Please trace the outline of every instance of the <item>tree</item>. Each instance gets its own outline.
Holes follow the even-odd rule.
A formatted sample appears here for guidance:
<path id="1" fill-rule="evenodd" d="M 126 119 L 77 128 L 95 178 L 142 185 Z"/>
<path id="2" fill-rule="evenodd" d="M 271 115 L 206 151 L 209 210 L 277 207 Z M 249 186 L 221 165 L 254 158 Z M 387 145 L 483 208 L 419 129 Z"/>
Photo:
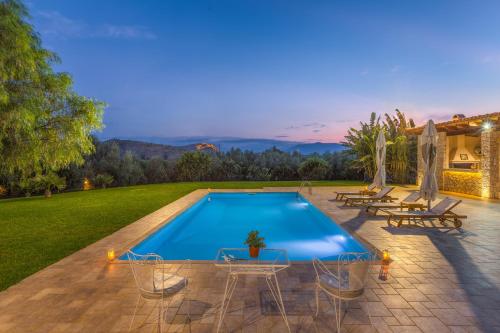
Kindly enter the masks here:
<path id="1" fill-rule="evenodd" d="M 140 162 L 135 157 L 131 151 L 127 151 L 124 155 L 119 166 L 118 173 L 118 180 L 119 184 L 124 186 L 129 185 L 134 185 L 146 182 L 144 174 L 143 169 Z"/>
<path id="2" fill-rule="evenodd" d="M 323 158 L 329 163 L 330 169 L 330 174 L 328 175 L 328 179 L 343 179 L 352 180 L 363 179 L 363 174 L 360 170 L 351 167 L 354 159 L 356 158 L 354 154 L 349 151 L 345 150 L 332 153 L 323 154 Z"/>
<path id="3" fill-rule="evenodd" d="M 296 179 L 298 175 L 297 171 L 300 160 L 302 156 L 298 155 L 291 155 L 274 147 L 259 154 L 258 158 L 259 164 L 269 169 L 270 171 L 270 179 L 275 180 L 287 180 Z M 297 160 L 296 157 L 300 157 Z"/>
<path id="4" fill-rule="evenodd" d="M 368 123 L 360 122 L 360 129 L 350 128 L 345 138 L 344 144 L 349 148 L 349 152 L 355 155 L 356 157 L 352 164 L 353 167 L 364 172 L 366 177 L 372 179 L 376 171 L 376 141 L 379 133 L 382 129 L 386 135 L 387 151 L 386 161 L 388 178 L 395 182 L 405 183 L 413 175 L 416 164 L 416 160 L 411 157 L 416 146 L 416 140 L 406 135 L 406 129 L 415 126 L 413 120 L 407 120 L 405 115 L 396 108 L 396 116 L 391 116 L 385 113 L 385 121 L 381 122 L 379 117 L 373 112 Z"/>
<path id="5" fill-rule="evenodd" d="M 176 170 L 178 179 L 182 181 L 196 181 L 205 180 L 209 173 L 211 162 L 211 158 L 208 154 L 198 151 L 193 152 L 187 152 L 182 155 L 176 164 Z"/>
<path id="6" fill-rule="evenodd" d="M 91 169 L 96 173 L 107 173 L 113 176 L 117 181 L 120 176 L 120 168 L 122 160 L 120 152 L 120 148 L 116 142 L 106 142 L 102 143 L 98 143 L 97 146 L 96 151 L 89 160 L 89 164 L 91 165 Z"/>
<path id="7" fill-rule="evenodd" d="M 258 166 L 251 164 L 250 164 L 247 168 L 246 180 L 257 181 L 266 181 L 270 180 L 271 175 L 270 174 L 270 170 L 267 168 Z"/>
<path id="8" fill-rule="evenodd" d="M 99 186 L 104 189 L 108 186 L 112 184 L 114 180 L 113 176 L 112 176 L 108 174 L 99 174 L 95 177 L 94 182 L 95 186 Z"/>
<path id="9" fill-rule="evenodd" d="M 57 55 L 43 48 L 39 37 L 28 21 L 28 13 L 26 7 L 18 0 L 5 0 L 0 2 L 0 157 L 0 171 L 4 173 L 20 173 L 24 179 L 37 175 L 52 177 L 51 173 L 66 167 L 73 163 L 80 164 L 84 162 L 83 155 L 91 153 L 94 147 L 90 135 L 93 131 L 102 128 L 103 103 L 80 96 L 73 91 L 70 74 L 53 72 L 52 65 L 60 61 Z"/>
<path id="10" fill-rule="evenodd" d="M 298 172 L 302 179 L 311 180 L 321 180 L 325 178 L 329 170 L 329 166 L 327 162 L 321 158 L 317 157 L 311 157 L 301 163 Z"/>
<path id="11" fill-rule="evenodd" d="M 39 185 L 34 177 L 30 177 L 32 178 L 25 178 L 20 180 L 18 184 L 19 187 L 21 191 L 26 197 L 30 197 L 31 195 L 39 190 Z"/>
<path id="12" fill-rule="evenodd" d="M 351 152 L 355 154 L 357 158 L 353 162 L 352 167 L 363 170 L 365 174 L 368 178 L 373 178 L 376 171 L 376 141 L 379 133 L 382 128 L 380 122 L 380 118 L 375 113 L 371 113 L 370 120 L 368 123 L 360 122 L 360 129 L 350 128 L 343 143 L 349 148 Z"/>
<path id="13" fill-rule="evenodd" d="M 396 116 L 391 116 L 386 113 L 385 116 L 384 127 L 386 135 L 389 139 L 387 150 L 387 162 L 388 172 L 391 176 L 394 182 L 402 183 L 406 183 L 415 171 L 416 167 L 416 159 L 414 159 L 415 163 L 412 163 L 413 159 L 410 158 L 414 145 L 416 148 L 416 140 L 407 136 L 406 133 L 406 129 L 416 127 L 412 119 L 407 120 L 405 115 L 400 110 L 396 109 Z"/>
<path id="14" fill-rule="evenodd" d="M 227 179 L 230 180 L 241 179 L 242 175 L 241 174 L 241 166 L 229 157 L 225 157 L 227 158 L 223 158 L 220 166 L 223 178 L 221 180 Z"/>
<path id="15" fill-rule="evenodd" d="M 170 180 L 168 166 L 169 168 L 167 161 L 158 157 L 155 157 L 150 160 L 145 162 L 145 168 L 144 173 L 148 183 L 159 183 L 166 182 Z"/>

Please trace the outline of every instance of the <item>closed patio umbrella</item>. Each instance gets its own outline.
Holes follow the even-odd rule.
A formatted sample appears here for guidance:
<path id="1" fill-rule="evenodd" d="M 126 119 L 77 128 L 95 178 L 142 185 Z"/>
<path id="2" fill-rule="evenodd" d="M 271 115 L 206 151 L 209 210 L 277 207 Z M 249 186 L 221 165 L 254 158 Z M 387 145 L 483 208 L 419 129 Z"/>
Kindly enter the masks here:
<path id="1" fill-rule="evenodd" d="M 428 202 L 428 210 L 430 210 L 431 201 L 435 200 L 438 190 L 436 175 L 436 159 L 437 137 L 437 131 L 432 120 L 429 120 L 425 127 L 421 136 L 421 149 L 424 166 L 424 176 L 420 188 L 421 197 Z"/>
<path id="2" fill-rule="evenodd" d="M 377 187 L 382 188 L 385 186 L 386 178 L 385 162 L 386 158 L 386 142 L 384 132 L 380 130 L 376 143 L 376 160 L 377 170 L 373 180 L 373 184 Z"/>

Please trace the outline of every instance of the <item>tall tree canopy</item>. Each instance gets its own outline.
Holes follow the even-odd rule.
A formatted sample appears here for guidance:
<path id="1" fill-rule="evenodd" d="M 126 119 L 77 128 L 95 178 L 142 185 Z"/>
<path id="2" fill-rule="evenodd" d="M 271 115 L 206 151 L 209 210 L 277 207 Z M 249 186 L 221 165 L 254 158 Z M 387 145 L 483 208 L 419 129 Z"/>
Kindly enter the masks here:
<path id="1" fill-rule="evenodd" d="M 94 147 L 90 136 L 91 132 L 102 127 L 103 103 L 80 96 L 73 91 L 70 74 L 55 72 L 51 66 L 59 61 L 56 54 L 43 48 L 40 38 L 28 21 L 28 10 L 19 0 L 0 0 L 0 173 L 16 173 L 25 178 L 37 174 L 46 174 L 68 166 L 72 163 L 83 163 L 83 155 L 93 152 Z"/>

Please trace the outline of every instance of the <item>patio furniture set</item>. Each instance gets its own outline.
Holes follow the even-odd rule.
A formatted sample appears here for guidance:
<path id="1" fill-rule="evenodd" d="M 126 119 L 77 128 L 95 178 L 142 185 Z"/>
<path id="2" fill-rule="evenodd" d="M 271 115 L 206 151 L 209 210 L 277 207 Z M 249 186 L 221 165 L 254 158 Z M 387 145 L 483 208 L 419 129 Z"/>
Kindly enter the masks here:
<path id="1" fill-rule="evenodd" d="M 462 225 L 462 220 L 467 218 L 467 216 L 454 213 L 452 210 L 460 204 L 461 200 L 446 197 L 430 208 L 423 202 L 419 202 L 421 196 L 419 191 L 414 191 L 397 203 L 398 198 L 390 196 L 395 187 L 383 187 L 377 192 L 373 191 L 374 187 L 369 187 L 365 190 L 357 191 L 336 191 L 336 196 L 334 200 L 344 201 L 344 206 L 359 207 L 363 207 L 367 213 L 373 213 L 375 216 L 380 211 L 386 214 L 388 226 L 392 226 L 391 222 L 394 220 L 399 228 L 405 220 L 409 222 L 421 222 L 423 226 L 427 226 L 422 223 L 427 220 L 432 221 L 437 220 L 442 224 L 438 228 L 447 227 L 446 222 L 451 222 L 454 228 L 460 228 Z"/>
<path id="2" fill-rule="evenodd" d="M 214 263 L 216 267 L 227 270 L 227 279 L 224 294 L 218 315 L 215 331 L 219 332 L 222 328 L 225 316 L 228 311 L 230 302 L 240 278 L 244 276 L 255 276 L 265 278 L 268 287 L 288 331 L 291 332 L 281 291 L 277 277 L 277 273 L 289 267 L 290 263 L 285 249 L 261 249 L 258 257 L 254 258 L 249 255 L 249 250 L 245 248 L 225 248 L 219 250 Z M 158 307 L 157 329 L 162 332 L 164 319 L 174 296 L 182 292 L 187 303 L 189 321 L 189 300 L 186 298 L 189 274 L 181 271 L 191 271 L 191 261 L 186 261 L 172 272 L 171 267 L 159 255 L 153 254 L 139 255 L 129 250 L 127 254 L 129 262 L 139 294 L 132 320 L 129 327 L 129 332 L 133 328 L 136 315 L 144 301 L 151 300 L 157 301 L 154 307 Z M 323 261 L 317 258 L 312 261 L 312 265 L 316 274 L 315 291 L 316 317 L 320 310 L 319 296 L 322 291 L 333 300 L 334 306 L 337 332 L 340 332 L 341 324 L 347 310 L 347 304 L 342 313 L 342 302 L 347 302 L 358 299 L 363 295 L 370 264 L 372 264 L 376 256 L 371 252 L 360 253 L 342 253 L 336 261 Z"/>

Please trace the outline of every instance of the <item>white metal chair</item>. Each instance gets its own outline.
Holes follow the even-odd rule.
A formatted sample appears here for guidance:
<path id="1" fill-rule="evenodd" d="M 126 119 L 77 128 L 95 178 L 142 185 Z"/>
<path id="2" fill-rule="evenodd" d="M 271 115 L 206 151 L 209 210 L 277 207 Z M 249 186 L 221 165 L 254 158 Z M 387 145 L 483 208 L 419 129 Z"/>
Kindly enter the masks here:
<path id="1" fill-rule="evenodd" d="M 341 324 L 343 318 L 342 311 L 342 301 L 348 302 L 359 298 L 363 295 L 365 287 L 366 279 L 368 275 L 370 262 L 374 259 L 372 252 L 351 252 L 341 254 L 337 261 L 332 261 L 324 262 L 319 259 L 313 259 L 313 266 L 317 276 L 315 293 L 316 303 L 316 317 L 319 313 L 319 294 L 321 290 L 333 299 L 336 319 L 337 332 L 340 332 Z M 347 302 L 344 314 L 347 310 L 348 303 Z M 368 311 L 368 315 L 371 323 L 371 317 Z"/>
<path id="2" fill-rule="evenodd" d="M 141 306 L 141 301 L 154 300 L 159 303 L 158 322 L 158 330 L 162 332 L 163 317 L 167 311 L 173 296 L 183 290 L 186 295 L 187 291 L 188 278 L 178 275 L 179 270 L 185 265 L 180 265 L 174 272 L 170 272 L 168 265 L 165 265 L 161 256 L 151 253 L 143 255 L 137 254 L 129 250 L 127 254 L 128 259 L 139 294 L 131 323 L 130 322 L 129 331 L 131 330 L 138 310 Z M 188 268 L 190 272 L 191 266 L 190 261 L 188 261 Z M 165 307 L 164 302 L 167 298 L 169 301 Z M 189 302 L 188 304 L 188 318 L 189 316 Z"/>

